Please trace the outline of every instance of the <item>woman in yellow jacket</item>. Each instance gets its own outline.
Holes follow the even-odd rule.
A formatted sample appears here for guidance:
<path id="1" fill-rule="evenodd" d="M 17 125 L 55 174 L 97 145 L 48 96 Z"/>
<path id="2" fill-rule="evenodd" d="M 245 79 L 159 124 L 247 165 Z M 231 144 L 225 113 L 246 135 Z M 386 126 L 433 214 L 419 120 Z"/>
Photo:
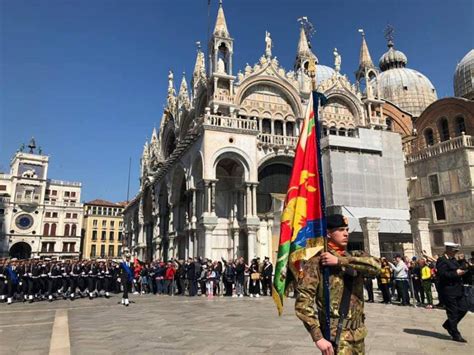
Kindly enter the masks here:
<path id="1" fill-rule="evenodd" d="M 432 285 L 431 277 L 432 279 L 431 271 L 430 267 L 427 265 L 425 260 L 420 258 L 419 263 L 420 263 L 421 275 L 422 286 L 427 299 L 427 304 L 426 308 L 431 309 L 433 308 L 433 301 L 431 289 L 431 283 Z"/>
<path id="2" fill-rule="evenodd" d="M 379 276 L 380 280 L 380 288 L 382 293 L 383 299 L 383 303 L 387 304 L 391 303 L 390 298 L 389 286 L 391 281 L 391 270 L 386 259 L 382 257 L 381 264 L 381 271 Z"/>

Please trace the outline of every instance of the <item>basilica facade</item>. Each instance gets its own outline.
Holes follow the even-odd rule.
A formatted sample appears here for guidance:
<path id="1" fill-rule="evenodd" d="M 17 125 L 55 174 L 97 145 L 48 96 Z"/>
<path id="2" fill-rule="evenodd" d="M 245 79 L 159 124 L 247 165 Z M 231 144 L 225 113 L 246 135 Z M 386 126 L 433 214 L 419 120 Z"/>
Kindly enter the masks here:
<path id="1" fill-rule="evenodd" d="M 359 62 L 354 83 L 341 73 L 341 57 L 335 48 L 332 67 L 321 64 L 312 49 L 302 27 L 296 41 L 296 58 L 292 70 L 285 70 L 272 53 L 273 44 L 270 34 L 266 32 L 263 54 L 254 65 L 247 65 L 237 72 L 233 66 L 234 43 L 227 26 L 223 8 L 220 4 L 214 29 L 208 45 L 209 59 L 199 47 L 189 87 L 184 75 L 176 93 L 173 72 L 169 73 L 166 107 L 161 118 L 159 130 L 153 129 L 150 141 L 145 143 L 141 159 L 140 192 L 124 211 L 124 241 L 140 259 L 202 257 L 216 259 L 242 256 L 248 258 L 269 256 L 275 258 L 278 245 L 280 217 L 292 166 L 294 153 L 311 90 L 311 80 L 306 72 L 310 60 L 315 60 L 317 89 L 328 97 L 328 104 L 321 110 L 323 166 L 328 213 L 339 212 L 349 217 L 352 247 L 366 250 L 374 255 L 391 255 L 396 252 L 420 253 L 424 250 L 431 250 L 429 228 L 425 220 L 411 218 L 404 164 L 405 158 L 404 149 L 414 138 L 414 121 L 428 105 L 437 100 L 436 91 L 427 77 L 407 66 L 407 57 L 395 48 L 392 37 L 388 36 L 388 51 L 380 57 L 379 68 L 374 65 L 363 32 Z"/>

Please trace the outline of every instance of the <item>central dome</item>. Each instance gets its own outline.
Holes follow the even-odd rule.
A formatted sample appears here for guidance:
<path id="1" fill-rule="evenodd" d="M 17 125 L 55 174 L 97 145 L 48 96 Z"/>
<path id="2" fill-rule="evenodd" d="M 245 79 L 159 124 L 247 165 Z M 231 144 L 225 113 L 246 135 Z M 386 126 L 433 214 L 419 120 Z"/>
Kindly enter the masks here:
<path id="1" fill-rule="evenodd" d="M 415 70 L 407 68 L 395 68 L 380 73 L 378 77 L 372 81 L 373 88 L 379 92 L 380 97 L 394 103 L 401 108 L 417 117 L 423 112 L 425 108 L 438 99 L 435 88 L 427 77 Z"/>
<path id="2" fill-rule="evenodd" d="M 375 92 L 379 93 L 380 98 L 385 99 L 395 104 L 406 111 L 417 117 L 433 102 L 437 100 L 437 96 L 435 88 L 429 79 L 418 71 L 406 67 L 408 60 L 406 55 L 402 52 L 394 48 L 392 40 L 388 42 L 388 51 L 382 55 L 379 62 L 379 66 L 382 72 L 375 78 L 370 83 Z"/>

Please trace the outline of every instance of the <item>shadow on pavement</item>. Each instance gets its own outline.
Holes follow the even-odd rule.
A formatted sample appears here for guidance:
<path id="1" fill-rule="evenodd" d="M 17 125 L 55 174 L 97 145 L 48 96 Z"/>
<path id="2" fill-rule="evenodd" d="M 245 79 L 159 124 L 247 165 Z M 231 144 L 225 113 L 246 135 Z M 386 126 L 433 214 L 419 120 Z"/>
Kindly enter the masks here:
<path id="1" fill-rule="evenodd" d="M 406 328 L 403 330 L 405 333 L 423 336 L 432 337 L 445 340 L 451 340 L 451 337 L 447 335 L 440 333 L 426 330 L 418 329 L 414 329 Z"/>

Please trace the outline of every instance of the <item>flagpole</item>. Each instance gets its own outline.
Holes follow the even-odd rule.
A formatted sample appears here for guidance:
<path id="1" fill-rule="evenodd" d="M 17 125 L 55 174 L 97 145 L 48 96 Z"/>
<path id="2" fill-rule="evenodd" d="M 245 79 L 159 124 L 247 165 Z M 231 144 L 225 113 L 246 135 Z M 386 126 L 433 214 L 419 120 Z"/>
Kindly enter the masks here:
<path id="1" fill-rule="evenodd" d="M 321 226 L 324 245 L 324 252 L 328 252 L 328 245 L 326 217 L 326 205 L 323 180 L 322 159 L 320 140 L 321 140 L 321 130 L 319 116 L 318 112 L 320 100 L 323 95 L 317 92 L 316 71 L 316 64 L 314 58 L 309 60 L 308 73 L 311 78 L 312 84 L 313 113 L 315 129 L 315 134 L 314 138 L 316 143 L 317 157 L 316 155 L 317 162 L 316 166 L 318 167 L 321 215 Z M 323 291 L 325 307 L 325 326 L 323 330 L 323 335 L 326 340 L 331 341 L 330 336 L 330 304 L 329 281 L 329 266 L 323 266 Z"/>

